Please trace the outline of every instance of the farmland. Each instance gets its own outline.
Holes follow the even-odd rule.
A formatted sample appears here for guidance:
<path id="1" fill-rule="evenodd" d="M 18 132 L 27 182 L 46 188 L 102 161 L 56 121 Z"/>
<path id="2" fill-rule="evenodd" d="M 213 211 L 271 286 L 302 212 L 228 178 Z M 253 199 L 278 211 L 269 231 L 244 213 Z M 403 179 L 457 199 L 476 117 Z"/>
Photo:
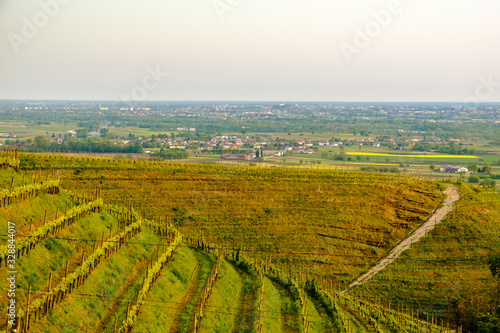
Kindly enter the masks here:
<path id="1" fill-rule="evenodd" d="M 179 159 L 185 162 L 221 160 L 221 154 L 244 154 L 248 156 L 241 163 L 271 166 L 310 168 L 341 168 L 360 171 L 376 170 L 396 173 L 415 174 L 440 180 L 443 175 L 430 169 L 443 165 L 476 166 L 483 169 L 489 163 L 489 172 L 478 173 L 480 182 L 489 178 L 497 179 L 500 171 L 498 125 L 498 105 L 489 106 L 479 118 L 476 112 L 450 104 L 430 105 L 423 103 L 411 105 L 378 104 L 340 105 L 334 103 L 269 105 L 257 103 L 215 105 L 211 103 L 147 103 L 135 106 L 108 102 L 90 103 L 82 101 L 73 103 L 41 101 L 37 103 L 5 101 L 0 105 L 0 145 L 27 152 L 60 151 L 71 154 L 99 154 L 146 159 Z M 457 174 L 453 177 L 465 179 L 463 175 Z"/>
<path id="2" fill-rule="evenodd" d="M 445 320 L 443 326 L 459 327 L 468 323 L 448 311 L 459 289 L 463 297 L 457 300 L 465 305 L 468 289 L 481 281 L 480 296 L 495 285 L 485 259 L 495 252 L 495 244 L 474 235 L 494 235 L 498 211 L 498 195 L 491 191 L 460 185 L 462 200 L 446 221 L 373 280 L 346 293 L 340 293 L 353 280 L 365 272 L 430 216 L 443 200 L 443 184 L 399 174 L 351 172 L 337 169 L 318 170 L 150 161 L 2 152 L 4 169 L 0 170 L 0 183 L 5 197 L 0 208 L 3 234 L 9 234 L 13 227 L 6 222 L 14 220 L 17 240 L 16 275 L 17 326 L 20 331 L 45 332 L 190 332 L 195 329 L 199 332 L 388 332 L 439 331 L 437 318 Z M 479 259 L 474 261 L 475 273 L 453 286 L 443 287 L 439 277 L 451 281 L 470 268 L 468 258 Z M 436 273 L 431 293 L 418 286 L 433 269 Z M 464 259 L 459 270 L 449 269 L 443 264 L 449 260 Z M 4 307 L 9 302 L 7 286 L 3 284 L 0 301 Z M 465 254 L 455 249 L 465 243 L 471 250 Z M 0 276 L 5 282 L 9 274 L 3 264 Z M 11 330 L 4 321 L 0 329 Z M 9 252 L 6 245 L 1 263 Z M 435 254 L 434 248 L 446 250 Z"/>

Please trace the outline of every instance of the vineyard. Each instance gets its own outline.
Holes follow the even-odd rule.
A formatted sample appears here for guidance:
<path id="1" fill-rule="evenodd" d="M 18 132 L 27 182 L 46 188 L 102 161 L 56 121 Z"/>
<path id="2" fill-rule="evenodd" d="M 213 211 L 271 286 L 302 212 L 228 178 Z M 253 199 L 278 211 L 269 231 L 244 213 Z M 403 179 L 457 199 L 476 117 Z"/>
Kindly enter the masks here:
<path id="1" fill-rule="evenodd" d="M 322 171 L 209 164 L 182 164 L 57 155 L 25 154 L 4 151 L 0 176 L 0 217 L 3 239 L 0 249 L 0 276 L 2 280 L 0 302 L 4 310 L 15 299 L 15 314 L 0 320 L 0 331 L 19 332 L 378 332 L 461 332 L 461 323 L 449 314 L 454 303 L 464 316 L 468 299 L 491 287 L 494 282 L 485 259 L 497 249 L 500 201 L 496 193 L 461 185 L 462 199 L 446 221 L 372 280 L 352 289 L 347 285 L 369 269 L 430 216 L 443 200 L 443 184 L 406 176 L 329 170 Z M 8 280 L 12 275 L 11 265 L 15 265 L 15 282 Z M 464 297 L 453 300 L 458 291 Z M 15 298 L 9 295 L 14 287 Z"/>
<path id="2" fill-rule="evenodd" d="M 391 300 L 399 306 L 419 307 L 432 316 L 469 324 L 483 312 L 489 311 L 489 299 L 499 297 L 493 292 L 496 282 L 492 277 L 487 261 L 489 257 L 500 253 L 500 196 L 495 192 L 462 185 L 460 189 L 462 193 L 461 200 L 457 203 L 456 210 L 449 214 L 445 222 L 437 227 L 410 251 L 406 252 L 398 261 L 361 288 L 360 292 L 369 297 L 383 297 Z"/>
<path id="3" fill-rule="evenodd" d="M 112 170 L 67 172 L 64 180 L 68 187 L 77 188 L 87 192 L 97 187 L 108 201 L 115 204 L 129 202 L 150 219 L 166 219 L 176 225 L 183 234 L 192 238 L 205 238 L 208 243 L 217 243 L 229 249 L 240 248 L 245 255 L 263 258 L 268 253 L 272 262 L 290 268 L 294 274 L 310 277 L 328 277 L 336 284 L 347 283 L 367 269 L 413 229 L 423 222 L 442 199 L 438 186 L 433 183 L 401 176 L 335 171 L 318 172 L 299 169 L 290 169 L 243 167 L 231 167 L 219 165 L 201 165 L 163 164 L 161 171 L 150 170 L 152 165 L 144 164 L 145 168 L 136 164 L 135 170 L 119 171 Z"/>

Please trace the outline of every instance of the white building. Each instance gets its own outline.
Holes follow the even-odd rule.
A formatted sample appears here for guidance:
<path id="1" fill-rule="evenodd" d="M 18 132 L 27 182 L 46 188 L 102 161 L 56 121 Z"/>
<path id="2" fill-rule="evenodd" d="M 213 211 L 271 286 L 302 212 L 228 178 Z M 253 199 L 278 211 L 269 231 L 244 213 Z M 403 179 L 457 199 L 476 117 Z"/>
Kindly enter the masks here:
<path id="1" fill-rule="evenodd" d="M 468 168 L 464 167 L 448 165 L 442 165 L 439 170 L 440 172 L 455 173 L 467 173 L 469 172 Z"/>

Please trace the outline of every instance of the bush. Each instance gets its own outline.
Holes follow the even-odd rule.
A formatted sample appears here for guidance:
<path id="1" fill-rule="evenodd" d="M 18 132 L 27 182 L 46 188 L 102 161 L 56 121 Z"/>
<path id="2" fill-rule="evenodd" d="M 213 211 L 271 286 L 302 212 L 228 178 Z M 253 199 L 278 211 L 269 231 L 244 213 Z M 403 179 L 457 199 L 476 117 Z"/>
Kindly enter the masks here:
<path id="1" fill-rule="evenodd" d="M 480 184 L 481 185 L 487 187 L 492 187 L 492 188 L 496 186 L 496 184 L 495 180 L 494 180 L 490 178 L 485 178 L 487 179 L 482 180 Z"/>
<path id="2" fill-rule="evenodd" d="M 160 157 L 164 159 L 183 159 L 188 157 L 189 155 L 187 151 L 186 150 L 178 149 L 166 149 L 162 148 L 159 152 L 153 153 L 152 152 L 151 156 L 156 156 Z"/>

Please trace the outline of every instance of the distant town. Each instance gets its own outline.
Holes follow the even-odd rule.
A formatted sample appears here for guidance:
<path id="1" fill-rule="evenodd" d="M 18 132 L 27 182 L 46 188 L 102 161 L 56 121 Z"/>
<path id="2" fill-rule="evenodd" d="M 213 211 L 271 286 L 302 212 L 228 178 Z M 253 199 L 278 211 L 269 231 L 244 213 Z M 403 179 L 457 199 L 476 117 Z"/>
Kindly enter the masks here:
<path id="1" fill-rule="evenodd" d="M 468 180 L 478 183 L 491 184 L 490 178 L 496 179 L 500 173 L 500 103 L 465 105 L 449 103 L 328 103 L 232 102 L 139 102 L 130 103 L 99 101 L 4 101 L 0 102 L 0 147 L 32 152 L 53 151 L 64 153 L 99 153 L 118 158 L 182 159 L 220 161 L 268 165 L 293 166 L 320 165 L 324 167 L 347 166 L 358 170 L 380 172 L 433 172 L 437 174 L 480 174 Z"/>

